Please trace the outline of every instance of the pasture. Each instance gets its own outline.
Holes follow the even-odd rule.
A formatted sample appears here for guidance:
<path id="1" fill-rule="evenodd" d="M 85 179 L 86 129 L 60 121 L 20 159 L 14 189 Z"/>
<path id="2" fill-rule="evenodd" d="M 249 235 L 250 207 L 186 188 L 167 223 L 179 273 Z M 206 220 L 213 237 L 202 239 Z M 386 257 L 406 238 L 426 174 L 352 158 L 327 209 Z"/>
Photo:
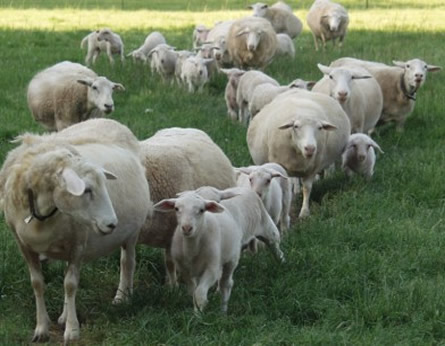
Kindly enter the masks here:
<path id="1" fill-rule="evenodd" d="M 445 344 L 445 118 L 445 77 L 443 72 L 428 75 L 425 85 L 419 92 L 414 112 L 408 119 L 403 133 L 396 133 L 392 124 L 379 127 L 374 137 L 386 154 L 378 155 L 375 174 L 370 183 L 358 176 L 348 180 L 339 169 L 333 176 L 315 183 L 311 198 L 311 218 L 294 220 L 281 245 L 288 262 L 280 265 L 266 252 L 244 256 L 234 275 L 234 286 L 227 316 L 220 314 L 220 296 L 212 290 L 209 304 L 202 316 L 193 315 L 192 300 L 183 287 L 171 291 L 164 286 L 164 269 L 161 250 L 138 246 L 134 296 L 130 302 L 119 306 L 110 305 L 118 283 L 119 254 L 83 265 L 77 299 L 77 309 L 81 327 L 80 345 L 288 345 L 293 344 L 400 345 Z M 169 43 L 179 49 L 191 49 L 193 25 L 202 23 L 210 26 L 216 21 L 248 16 L 245 0 L 146 1 L 138 0 L 81 1 L 29 0 L 1 0 L 0 8 L 0 163 L 15 145 L 9 141 L 24 131 L 43 133 L 43 129 L 32 119 L 26 103 L 26 85 L 37 71 L 64 60 L 83 63 L 86 52 L 79 48 L 81 39 L 93 29 L 108 26 L 122 36 L 126 53 L 138 47 L 150 31 L 161 30 Z M 351 20 L 344 47 L 316 52 L 304 17 L 312 1 L 290 2 L 304 25 L 304 32 L 295 40 L 296 58 L 278 58 L 264 70 L 283 84 L 295 79 L 318 80 L 322 76 L 315 63 L 327 64 L 343 55 L 384 62 L 420 58 L 431 64 L 445 67 L 445 6 L 440 0 L 370 0 L 366 10 L 364 0 L 341 1 L 349 10 Z M 206 85 L 202 94 L 190 94 L 180 86 L 164 84 L 144 66 L 130 61 L 110 67 L 106 57 L 100 55 L 94 71 L 126 86 L 126 92 L 114 95 L 116 109 L 110 117 L 126 124 L 140 140 L 151 136 L 159 129 L 175 126 L 200 128 L 208 133 L 236 166 L 250 165 L 251 161 L 245 140 L 246 128 L 227 119 L 224 99 L 225 75 L 219 75 Z M 35 303 L 27 268 L 11 233 L 0 215 L 0 345 L 29 344 L 35 324 Z M 63 342 L 63 330 L 55 324 L 63 306 L 63 263 L 52 262 L 44 266 L 47 308 L 52 321 L 50 345 Z M 293 200 L 294 210 L 299 209 L 302 197 Z"/>

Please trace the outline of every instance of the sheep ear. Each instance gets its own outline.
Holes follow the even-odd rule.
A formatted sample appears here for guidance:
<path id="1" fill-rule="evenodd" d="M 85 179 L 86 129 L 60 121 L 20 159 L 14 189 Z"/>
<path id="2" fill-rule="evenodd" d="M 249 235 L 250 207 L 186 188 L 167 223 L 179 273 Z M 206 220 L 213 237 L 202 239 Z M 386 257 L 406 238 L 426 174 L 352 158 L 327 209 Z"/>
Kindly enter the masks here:
<path id="1" fill-rule="evenodd" d="M 222 191 L 220 191 L 220 199 L 223 200 L 229 199 L 240 195 L 240 193 L 238 192 L 236 192 L 236 190 L 232 188 L 227 189 Z"/>
<path id="2" fill-rule="evenodd" d="M 427 65 L 427 70 L 430 72 L 436 72 L 441 70 L 442 68 L 439 66 L 431 65 Z"/>
<path id="3" fill-rule="evenodd" d="M 252 169 L 250 169 L 247 167 L 241 167 L 239 168 L 235 168 L 236 171 L 243 174 L 249 175 L 252 171 Z"/>
<path id="4" fill-rule="evenodd" d="M 87 79 L 77 80 L 78 83 L 85 85 L 89 87 L 91 87 L 93 83 L 93 80 L 90 78 Z"/>
<path id="5" fill-rule="evenodd" d="M 319 69 L 323 74 L 328 75 L 331 73 L 332 69 L 332 68 L 326 66 L 321 64 L 317 64 L 317 65 Z"/>
<path id="6" fill-rule="evenodd" d="M 247 9 L 253 9 L 253 6 L 251 5 L 246 6 Z"/>
<path id="7" fill-rule="evenodd" d="M 153 207 L 155 211 L 164 212 L 168 212 L 173 211 L 175 207 L 176 199 L 164 199 L 154 205 Z"/>
<path id="8" fill-rule="evenodd" d="M 394 60 L 392 61 L 394 65 L 401 68 L 405 68 L 406 62 L 400 61 L 396 61 Z"/>
<path id="9" fill-rule="evenodd" d="M 125 91 L 125 89 L 123 85 L 119 83 L 114 83 L 113 88 L 113 90 L 121 91 Z"/>
<path id="10" fill-rule="evenodd" d="M 374 140 L 370 139 L 370 144 L 381 153 L 383 154 L 384 153 L 382 149 L 380 147 Z"/>
<path id="11" fill-rule="evenodd" d="M 324 130 L 331 131 L 336 129 L 338 128 L 334 125 L 328 122 L 324 121 L 322 121 L 322 127 Z"/>
<path id="12" fill-rule="evenodd" d="M 70 168 L 65 168 L 62 172 L 62 178 L 66 186 L 67 191 L 73 195 L 76 196 L 80 196 L 84 193 L 85 189 L 85 183 L 77 174 L 77 173 Z"/>
<path id="13" fill-rule="evenodd" d="M 209 64 L 215 60 L 212 58 L 208 58 L 210 59 L 203 59 L 205 65 L 206 63 L 206 65 Z"/>
<path id="14" fill-rule="evenodd" d="M 285 176 L 281 173 L 273 169 L 270 169 L 269 172 L 270 173 L 272 178 L 277 178 L 277 177 L 285 179 L 287 179 L 289 178 Z"/>
<path id="15" fill-rule="evenodd" d="M 106 178 L 106 179 L 111 180 L 116 180 L 117 178 L 117 176 L 111 172 L 102 168 L 102 170 Z"/>
<path id="16" fill-rule="evenodd" d="M 262 6 L 261 9 L 267 9 L 268 7 L 268 5 L 266 4 Z"/>
<path id="17" fill-rule="evenodd" d="M 294 126 L 294 122 L 291 122 L 280 126 L 280 127 L 277 128 L 281 130 L 282 130 L 286 129 L 291 128 Z"/>
<path id="18" fill-rule="evenodd" d="M 214 201 L 206 201 L 205 206 L 205 210 L 212 213 L 220 213 L 224 212 L 225 208 L 221 205 L 218 203 Z"/>
<path id="19" fill-rule="evenodd" d="M 248 28 L 244 28 L 239 31 L 238 32 L 236 35 L 236 37 L 242 36 L 243 35 L 249 33 L 249 29 Z"/>
<path id="20" fill-rule="evenodd" d="M 368 79 L 373 77 L 370 75 L 363 74 L 353 73 L 352 78 L 353 79 Z"/>
<path id="21" fill-rule="evenodd" d="M 311 90 L 316 83 L 316 81 L 309 81 L 305 84 L 307 85 L 307 89 L 310 90 Z"/>

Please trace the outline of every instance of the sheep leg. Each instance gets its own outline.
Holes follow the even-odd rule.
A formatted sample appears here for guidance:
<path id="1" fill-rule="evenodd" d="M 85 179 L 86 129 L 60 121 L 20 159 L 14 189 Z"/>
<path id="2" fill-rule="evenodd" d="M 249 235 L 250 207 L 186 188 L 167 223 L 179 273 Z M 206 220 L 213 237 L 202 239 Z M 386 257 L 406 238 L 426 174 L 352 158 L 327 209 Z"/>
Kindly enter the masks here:
<path id="1" fill-rule="evenodd" d="M 280 230 L 282 231 L 286 231 L 290 226 L 290 215 L 289 217 L 292 200 L 292 190 L 291 192 L 292 187 L 290 182 L 288 182 L 287 189 L 284 189 L 283 194 L 283 204 L 280 219 Z"/>
<path id="2" fill-rule="evenodd" d="M 326 39 L 323 33 L 321 33 L 321 38 L 323 46 L 324 51 L 326 48 Z"/>
<path id="3" fill-rule="evenodd" d="M 405 132 L 404 131 L 404 126 L 406 119 L 400 119 L 396 121 L 396 132 L 401 133 Z"/>
<path id="4" fill-rule="evenodd" d="M 195 312 L 202 312 L 204 308 L 207 303 L 207 295 L 208 291 L 213 284 L 217 281 L 219 276 L 219 271 L 213 268 L 209 268 L 205 270 L 200 279 L 198 285 L 195 290 L 193 296 Z"/>
<path id="5" fill-rule="evenodd" d="M 231 292 L 233 285 L 233 273 L 236 268 L 237 264 L 238 263 L 231 262 L 227 263 L 223 266 L 223 267 L 221 279 L 219 281 L 219 286 L 221 293 L 222 300 L 222 304 L 221 308 L 223 313 L 227 313 L 228 306 L 228 302 L 230 298 Z"/>
<path id="6" fill-rule="evenodd" d="M 313 37 L 315 46 L 315 50 L 318 51 L 319 49 L 318 44 L 317 40 L 318 41 L 316 36 L 313 34 Z"/>
<path id="7" fill-rule="evenodd" d="M 106 48 L 107 53 L 109 60 L 110 64 L 113 65 L 114 63 L 114 59 L 112 55 L 111 44 L 108 42 L 107 41 Z"/>
<path id="8" fill-rule="evenodd" d="M 167 270 L 167 278 L 166 282 L 169 287 L 176 287 L 178 286 L 175 263 L 172 258 L 171 251 L 170 247 L 165 248 L 164 257 L 165 266 Z"/>
<path id="9" fill-rule="evenodd" d="M 79 338 L 79 323 L 77 317 L 75 302 L 75 299 L 79 282 L 79 271 L 80 263 L 79 258 L 75 260 L 70 262 L 68 266 L 64 281 L 65 296 L 65 300 L 64 309 L 62 314 L 59 318 L 58 322 L 62 325 L 65 321 L 65 327 L 64 338 L 65 344 L 69 341 L 74 340 Z"/>
<path id="10" fill-rule="evenodd" d="M 133 284 L 135 264 L 135 248 L 137 241 L 138 235 L 129 240 L 128 242 L 121 247 L 120 270 L 120 280 L 118 289 L 115 296 L 113 300 L 113 304 L 118 304 L 124 301 L 126 301 L 133 292 Z"/>
<path id="11" fill-rule="evenodd" d="M 302 207 L 300 211 L 299 218 L 301 218 L 306 217 L 310 215 L 309 206 L 309 200 L 311 192 L 314 176 L 309 176 L 311 177 L 302 178 L 303 192 L 303 200 Z"/>
<path id="12" fill-rule="evenodd" d="M 100 51 L 99 50 L 95 50 L 92 57 L 92 64 L 94 65 L 100 53 Z"/>

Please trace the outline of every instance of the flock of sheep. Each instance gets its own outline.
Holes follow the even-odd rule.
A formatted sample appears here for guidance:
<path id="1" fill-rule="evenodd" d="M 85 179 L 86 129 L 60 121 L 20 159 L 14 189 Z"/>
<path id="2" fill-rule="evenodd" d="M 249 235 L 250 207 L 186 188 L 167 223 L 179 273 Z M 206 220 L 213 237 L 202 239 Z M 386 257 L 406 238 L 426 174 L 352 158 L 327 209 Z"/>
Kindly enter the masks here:
<path id="1" fill-rule="evenodd" d="M 161 130 L 147 140 L 139 141 L 127 127 L 116 121 L 100 118 L 114 110 L 113 90 L 125 90 L 123 85 L 111 81 L 80 64 L 64 61 L 39 72 L 29 83 L 27 99 L 33 117 L 47 129 L 59 131 L 42 135 L 24 134 L 16 139 L 21 144 L 9 153 L 0 172 L 0 207 L 28 265 L 36 300 L 37 320 L 33 341 L 48 340 L 50 322 L 43 297 L 44 283 L 40 262 L 42 256 L 69 262 L 64 281 L 65 303 L 58 324 L 65 325 L 64 340 L 69 341 L 80 337 L 75 305 L 81 263 L 109 254 L 117 248 L 121 248 L 121 276 L 114 303 L 126 300 L 132 294 L 135 263 L 135 246 L 139 243 L 164 249 L 168 285 L 176 286 L 180 280 L 187 285 L 196 311 L 204 310 L 209 288 L 217 284 L 222 297 L 222 311 L 226 311 L 233 283 L 233 274 L 244 248 L 257 251 L 258 239 L 266 244 L 279 261 L 285 261 L 279 243 L 284 231 L 290 227 L 290 206 L 301 179 L 303 199 L 299 217 L 309 216 L 309 199 L 314 179 L 321 173 L 327 174 L 339 159 L 346 174 L 359 173 L 371 179 L 376 158 L 375 149 L 383 151 L 370 136 L 379 121 L 395 121 L 400 130 L 415 104 L 417 91 L 423 85 L 428 71 L 439 71 L 440 67 L 429 65 L 419 59 L 393 63 L 397 66 L 348 58 L 337 59 L 328 66 L 317 65 L 325 77 L 316 82 L 297 79 L 285 87 L 261 71 L 278 54 L 295 55 L 293 40 L 302 32 L 302 23 L 282 1 L 270 6 L 260 3 L 252 5 L 254 16 L 218 23 L 211 30 L 199 24 L 193 34 L 194 51 L 175 51 L 158 31 L 148 35 L 143 45 L 129 54 L 134 59 L 149 63 L 153 72 L 160 74 L 163 80 L 184 84 L 190 92 L 201 89 L 213 74 L 221 72 L 228 76 L 225 97 L 229 116 L 247 126 L 247 142 L 254 166 L 236 168 L 207 134 L 197 129 L 172 128 Z M 307 22 L 313 34 L 316 50 L 320 39 L 325 47 L 328 40 L 343 42 L 349 21 L 348 14 L 342 6 L 327 0 L 316 0 L 307 15 Z M 100 52 L 106 52 L 112 64 L 116 53 L 125 61 L 123 41 L 108 28 L 91 33 L 82 40 L 81 46 L 88 46 L 86 65 L 94 64 Z"/>

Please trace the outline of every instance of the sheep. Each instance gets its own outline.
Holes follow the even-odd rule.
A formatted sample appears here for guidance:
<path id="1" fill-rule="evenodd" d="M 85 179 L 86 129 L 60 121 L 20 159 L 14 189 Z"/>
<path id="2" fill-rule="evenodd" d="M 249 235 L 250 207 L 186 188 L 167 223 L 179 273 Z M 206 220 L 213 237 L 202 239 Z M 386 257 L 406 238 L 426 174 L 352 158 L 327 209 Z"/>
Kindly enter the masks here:
<path id="1" fill-rule="evenodd" d="M 207 41 L 207 37 L 209 33 L 210 29 L 209 29 L 204 25 L 197 25 L 194 30 L 193 33 L 193 48 L 195 49 L 202 45 L 203 43 Z"/>
<path id="2" fill-rule="evenodd" d="M 281 165 L 274 163 L 266 163 L 260 166 L 256 166 L 242 167 L 237 169 L 240 173 L 247 175 L 249 179 L 249 185 L 260 197 L 265 207 L 275 224 L 279 226 L 281 233 L 290 227 L 290 218 L 289 216 L 292 198 L 291 185 L 287 173 Z M 240 182 L 242 187 L 245 183 L 242 178 L 238 177 L 237 184 Z"/>
<path id="3" fill-rule="evenodd" d="M 293 13 L 293 11 L 291 7 L 289 5 L 282 1 L 278 1 L 271 6 L 269 7 L 273 8 L 277 8 Z"/>
<path id="4" fill-rule="evenodd" d="M 301 79 L 296 79 L 289 84 L 285 86 L 277 86 L 273 84 L 268 83 L 264 83 L 259 85 L 255 87 L 253 93 L 249 102 L 248 107 L 251 118 L 253 118 L 263 107 L 269 103 L 278 95 L 293 88 L 299 88 L 308 90 L 316 83 L 313 81 L 305 81 Z"/>
<path id="5" fill-rule="evenodd" d="M 236 94 L 240 78 L 246 71 L 235 68 L 230 69 L 221 69 L 220 71 L 228 76 L 228 81 L 226 85 L 225 92 L 225 99 L 229 118 L 233 121 L 237 120 L 238 116 L 238 105 L 236 101 Z"/>
<path id="6" fill-rule="evenodd" d="M 176 51 L 177 57 L 175 65 L 175 78 L 178 84 L 183 84 L 184 82 L 182 79 L 182 70 L 184 62 L 186 59 L 195 55 L 194 53 L 186 50 Z"/>
<path id="7" fill-rule="evenodd" d="M 347 176 L 352 176 L 354 172 L 363 175 L 369 180 L 373 176 L 376 157 L 374 149 L 378 150 L 382 153 L 384 153 L 378 144 L 367 135 L 365 134 L 358 133 L 350 135 L 347 146 L 342 155 L 342 168 Z"/>
<path id="8" fill-rule="evenodd" d="M 230 161 L 220 148 L 216 145 L 206 133 L 197 129 L 169 128 L 156 132 L 156 134 L 140 143 L 145 169 L 146 178 L 150 185 L 151 197 L 155 203 L 163 199 L 175 197 L 177 193 L 187 190 L 192 190 L 204 185 L 209 185 L 220 189 L 224 189 L 235 186 L 235 179 L 233 169 Z M 174 285 L 176 281 L 176 271 L 171 258 L 170 247 L 172 238 L 176 225 L 176 220 L 173 215 L 166 214 L 163 218 L 156 212 L 152 219 L 148 219 L 140 234 L 139 243 L 159 248 L 165 249 L 165 263 L 167 271 L 167 285 Z"/>
<path id="9" fill-rule="evenodd" d="M 277 81 L 271 77 L 260 71 L 252 70 L 253 71 L 248 71 L 242 75 L 239 81 L 238 87 L 236 91 L 236 100 L 238 107 L 238 119 L 242 124 L 247 125 L 250 117 L 249 110 L 249 105 L 251 102 L 254 91 L 257 86 L 264 84 L 270 84 L 278 87 L 279 85 Z"/>
<path id="10" fill-rule="evenodd" d="M 208 34 L 206 43 L 210 43 L 214 46 L 219 48 L 214 51 L 214 57 L 217 64 L 219 68 L 226 67 L 232 64 L 230 56 L 227 45 L 229 31 L 234 21 L 230 20 L 216 23 L 214 27 L 210 30 Z"/>
<path id="11" fill-rule="evenodd" d="M 150 65 L 153 72 L 159 73 L 163 81 L 172 80 L 175 74 L 176 62 L 178 55 L 174 50 L 175 48 L 166 44 L 159 44 L 148 53 L 147 57 L 152 59 Z"/>
<path id="12" fill-rule="evenodd" d="M 270 7 L 266 4 L 262 3 L 256 3 L 247 7 L 253 9 L 253 16 L 263 18 L 268 20 L 271 24 L 276 33 L 284 33 L 289 35 L 293 39 L 297 37 L 302 31 L 303 26 L 301 20 L 292 13 L 292 11 L 281 9 L 282 5 L 277 5 Z"/>
<path id="13" fill-rule="evenodd" d="M 267 105 L 252 119 L 247 132 L 247 140 L 249 151 L 255 165 L 260 165 L 267 162 L 275 162 L 283 166 L 291 177 L 302 177 L 303 193 L 303 203 L 299 214 L 299 218 L 309 216 L 309 199 L 314 178 L 321 171 L 333 163 L 339 158 L 347 143 L 350 131 L 350 123 L 348 117 L 339 104 L 329 96 L 300 89 L 295 89 L 277 96 L 271 103 Z"/>
<path id="14" fill-rule="evenodd" d="M 105 114 L 110 114 L 114 109 L 114 103 L 112 97 L 113 90 L 124 91 L 125 89 L 122 84 L 113 82 L 102 76 L 98 76 L 91 70 L 79 64 L 65 61 L 48 68 L 36 74 L 29 83 L 27 93 L 27 100 L 28 106 L 34 119 L 43 125 L 47 130 L 60 130 L 77 122 L 83 121 L 92 117 L 101 117 Z"/>
<path id="15" fill-rule="evenodd" d="M 207 71 L 209 78 L 210 78 L 218 73 L 219 67 L 217 61 L 217 59 L 221 59 L 222 58 L 217 56 L 220 55 L 220 48 L 212 43 L 205 43 L 198 47 L 196 48 L 197 52 L 196 56 L 205 59 L 212 59 L 206 63 Z"/>
<path id="16" fill-rule="evenodd" d="M 122 62 L 123 63 L 125 59 L 124 52 L 124 46 L 121 37 L 107 28 L 102 28 L 104 29 L 94 31 L 89 34 L 82 39 L 81 44 L 81 49 L 84 49 L 86 44 L 88 44 L 87 53 L 85 60 L 86 65 L 95 64 L 97 58 L 103 50 L 106 52 L 108 56 L 110 64 L 114 64 L 113 54 L 119 54 Z"/>
<path id="17" fill-rule="evenodd" d="M 128 54 L 127 53 L 127 57 L 132 57 L 134 62 L 136 60 L 141 60 L 146 63 L 148 53 L 158 45 L 161 44 L 166 44 L 166 42 L 165 37 L 159 32 L 155 31 L 151 33 L 145 38 L 144 44 L 135 50 L 134 50 Z"/>
<path id="18" fill-rule="evenodd" d="M 227 46 L 230 58 L 234 65 L 239 68 L 263 68 L 271 62 L 275 54 L 277 47 L 277 41 L 276 34 L 271 24 L 265 19 L 258 17 L 247 17 L 235 21 L 231 26 L 229 32 L 227 39 Z"/>
<path id="19" fill-rule="evenodd" d="M 327 0 L 315 0 L 307 14 L 307 23 L 312 33 L 316 50 L 318 51 L 318 40 L 322 41 L 324 50 L 326 47 L 326 41 L 332 40 L 335 47 L 337 37 L 339 40 L 339 45 L 341 48 L 347 32 L 349 21 L 349 17 L 345 8 L 340 4 Z"/>
<path id="20" fill-rule="evenodd" d="M 277 49 L 275 55 L 277 56 L 288 55 L 293 59 L 295 56 L 295 49 L 294 44 L 290 36 L 285 33 L 280 33 L 276 35 L 277 39 Z"/>
<path id="21" fill-rule="evenodd" d="M 380 121 L 384 123 L 394 121 L 396 124 L 396 131 L 402 132 L 407 117 L 411 114 L 414 109 L 417 91 L 420 89 L 426 80 L 427 72 L 435 72 L 441 70 L 441 67 L 428 64 L 422 60 L 418 59 L 412 59 L 405 62 L 397 61 L 392 62 L 397 66 L 389 66 L 382 63 L 378 63 L 350 58 L 341 58 L 331 63 L 330 66 L 335 67 L 347 65 L 357 65 L 362 67 L 372 74 L 379 84 L 382 90 L 383 96 L 383 108 Z"/>
<path id="22" fill-rule="evenodd" d="M 318 64 L 320 71 L 324 73 L 324 77 L 314 85 L 312 91 L 319 92 L 329 95 L 339 102 L 348 116 L 351 123 L 351 129 L 352 133 L 372 133 L 380 117 L 383 106 L 383 97 L 381 89 L 375 78 L 373 78 L 367 70 L 357 66 L 352 66 L 337 67 L 333 68 Z"/>
<path id="23" fill-rule="evenodd" d="M 183 63 L 181 75 L 181 78 L 188 88 L 188 91 L 192 93 L 196 90 L 199 92 L 202 92 L 204 84 L 208 82 L 209 78 L 207 69 L 207 65 L 213 61 L 213 59 L 205 59 L 198 57 L 193 57 L 193 56 L 186 59 Z"/>
<path id="24" fill-rule="evenodd" d="M 49 319 L 44 300 L 44 280 L 38 255 L 68 262 L 64 281 L 65 299 L 63 311 L 58 320 L 59 325 L 65 325 L 64 338 L 65 343 L 79 338 L 79 323 L 77 317 L 75 303 L 81 264 L 109 254 L 121 247 L 121 271 L 119 287 L 113 302 L 118 303 L 126 299 L 132 291 L 135 262 L 135 247 L 140 229 L 152 211 L 149 188 L 140 159 L 137 139 L 127 127 L 109 119 L 93 119 L 72 126 L 60 132 L 42 136 L 27 134 L 20 136 L 21 145 L 9 153 L 0 173 L 1 207 L 7 224 L 15 237 L 21 252 L 28 266 L 35 297 L 37 322 L 32 342 L 48 341 L 49 335 Z"/>

